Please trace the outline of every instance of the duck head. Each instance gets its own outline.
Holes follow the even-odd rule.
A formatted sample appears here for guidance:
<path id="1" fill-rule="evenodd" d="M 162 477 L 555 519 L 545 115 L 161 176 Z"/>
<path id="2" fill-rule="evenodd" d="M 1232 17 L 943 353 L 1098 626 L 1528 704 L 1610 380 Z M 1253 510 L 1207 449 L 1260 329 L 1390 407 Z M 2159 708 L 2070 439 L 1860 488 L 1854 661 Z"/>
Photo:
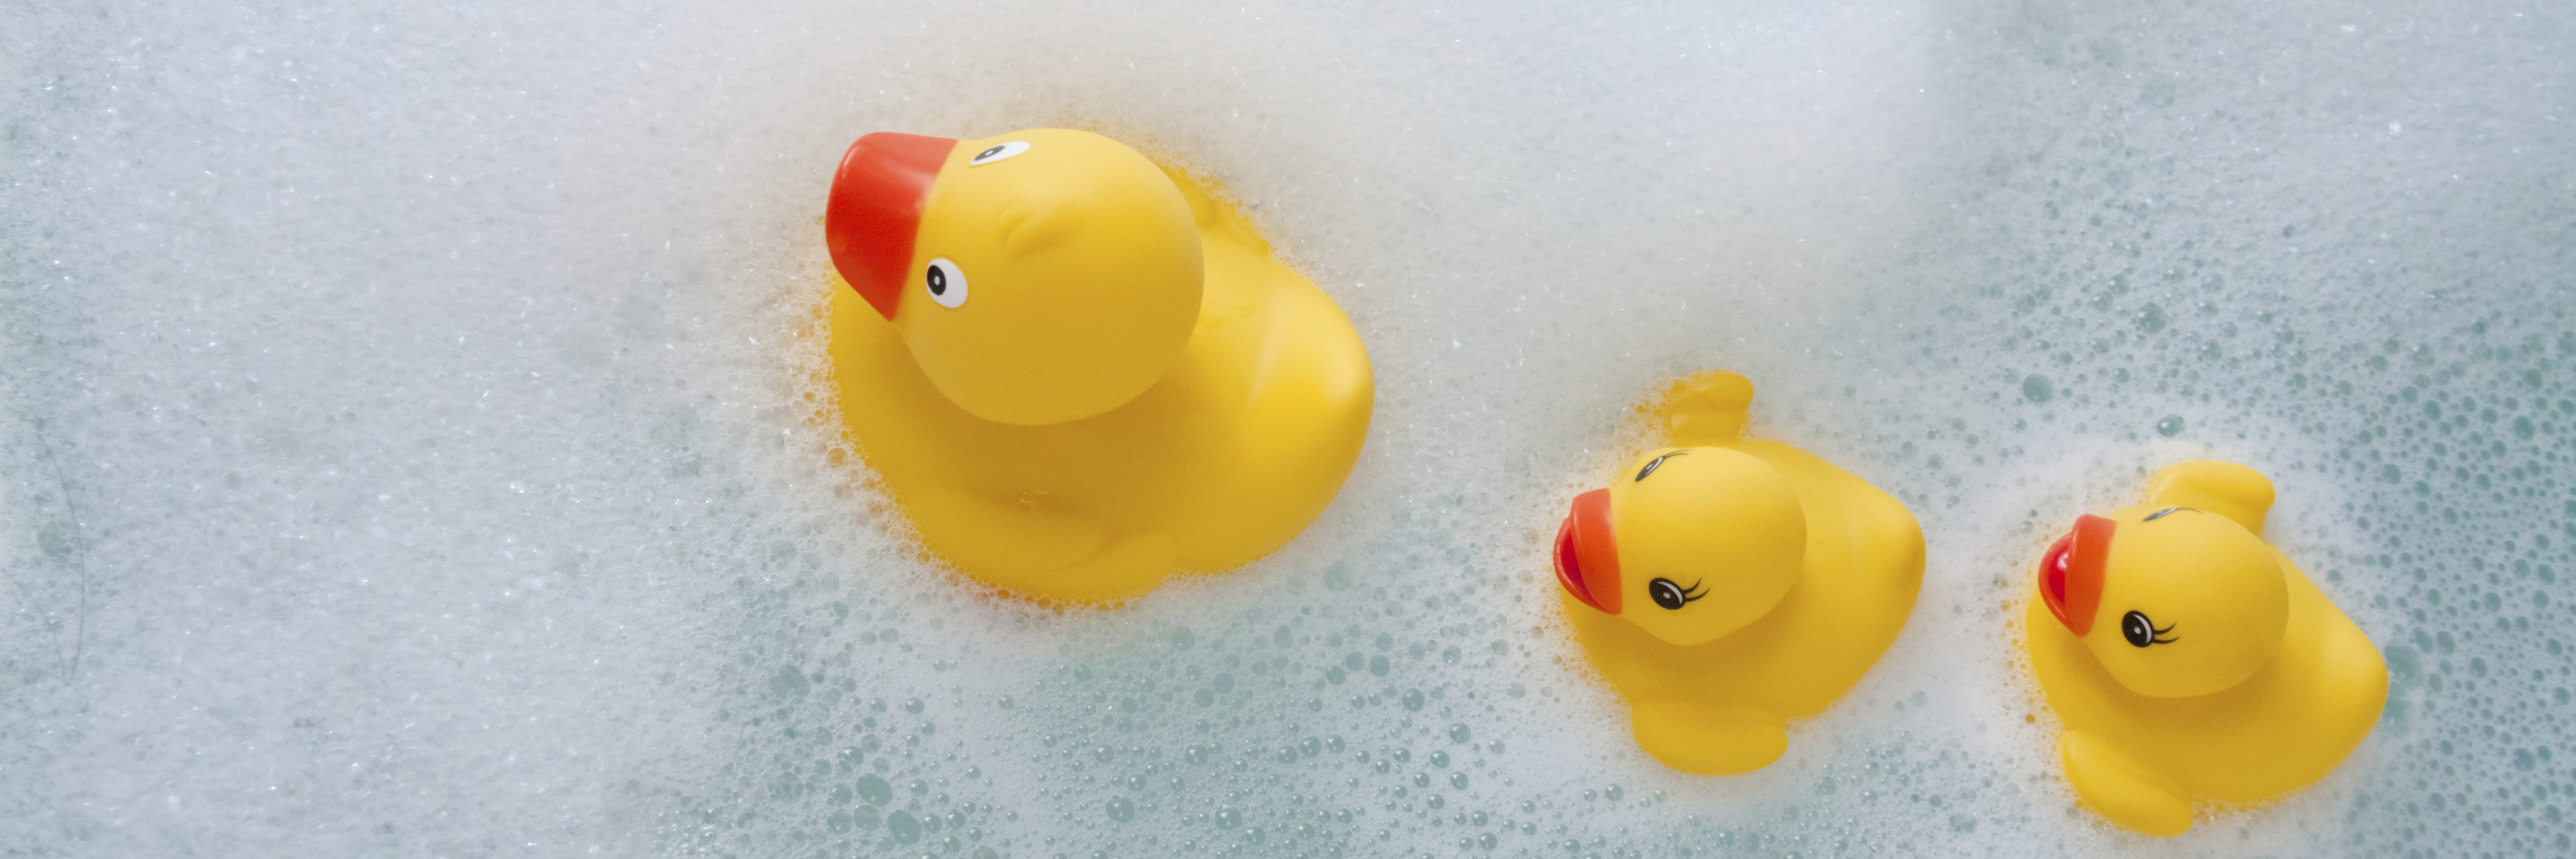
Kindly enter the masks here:
<path id="1" fill-rule="evenodd" d="M 1159 381 L 1187 344 L 1198 315 L 1204 272 L 1199 235 L 1185 199 L 1161 169 L 1127 146 L 1096 134 L 1041 128 L 974 141 L 879 132 L 864 136 L 850 147 L 832 183 L 825 218 L 826 239 L 836 270 L 869 304 L 896 327 L 918 365 L 943 396 L 976 417 L 1009 424 L 1043 425 L 1091 417 L 1125 404 Z"/>
<path id="2" fill-rule="evenodd" d="M 2288 613 L 2286 581 L 2274 552 L 2242 522 L 2224 513 L 2166 503 L 2149 503 L 2105 517 L 2086 515 L 2044 555 L 2038 575 L 2040 597 L 2054 616 L 2082 641 L 2118 684 L 2143 696 L 2166 698 L 2206 695 L 2236 686 L 2269 662 L 2280 648 Z"/>
<path id="3" fill-rule="evenodd" d="M 1554 563 L 1561 586 L 1587 607 L 1630 621 L 1662 642 L 1684 646 L 1706 643 L 1736 631 L 1771 612 L 1800 577 L 1806 544 L 1806 514 L 1797 495 L 1779 471 L 1749 455 L 1723 447 L 1657 449 L 1625 466 L 1606 489 L 1586 492 L 1576 498 L 1554 544 Z"/>

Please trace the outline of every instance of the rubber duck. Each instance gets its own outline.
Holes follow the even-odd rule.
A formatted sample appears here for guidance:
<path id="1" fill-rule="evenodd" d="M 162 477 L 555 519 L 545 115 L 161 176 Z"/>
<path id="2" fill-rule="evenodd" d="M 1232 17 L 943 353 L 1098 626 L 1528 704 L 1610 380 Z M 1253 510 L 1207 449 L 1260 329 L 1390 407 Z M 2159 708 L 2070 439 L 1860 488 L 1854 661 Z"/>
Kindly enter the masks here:
<path id="1" fill-rule="evenodd" d="M 1176 572 L 1212 572 L 1245 565 L 1284 545 L 1323 511 L 1355 464 L 1371 416 L 1374 387 L 1368 356 L 1348 319 L 1325 293 L 1278 261 L 1242 213 L 1181 171 L 1159 166 L 1120 142 L 1082 131 L 1038 128 L 976 141 L 876 132 L 851 145 L 831 185 L 823 226 L 835 272 L 828 316 L 831 377 L 848 438 L 932 553 L 979 583 L 1041 603 L 1098 604 L 1144 594 Z"/>
<path id="2" fill-rule="evenodd" d="M 1848 472 L 1786 444 L 1741 437 L 1754 389 L 1741 375 L 1712 371 L 1681 380 L 1640 412 L 1663 431 L 1666 445 L 1637 457 L 1614 474 L 1608 487 L 1576 496 L 1553 549 L 1563 608 L 1579 646 L 1629 705 L 1632 734 L 1644 751 L 1677 771 L 1708 775 L 1736 774 L 1766 767 L 1786 752 L 1788 721 L 1818 714 L 1849 690 L 1891 644 L 1913 608 L 1925 562 L 1921 527 L 1899 501 Z"/>
<path id="3" fill-rule="evenodd" d="M 2117 826 L 2154 836 L 2177 836 L 2193 827 L 2195 802 L 2238 806 L 2272 801 L 2317 781 L 2340 764 L 2377 723 L 2388 690 L 2385 663 L 2371 642 L 2287 557 L 2258 537 L 2275 496 L 2271 482 L 2250 467 L 2213 460 L 2167 466 L 2152 478 L 2145 503 L 2105 516 L 2085 515 L 2044 554 L 2024 621 L 2029 663 L 2061 727 L 2058 749 L 2067 780 L 2080 802 Z"/>

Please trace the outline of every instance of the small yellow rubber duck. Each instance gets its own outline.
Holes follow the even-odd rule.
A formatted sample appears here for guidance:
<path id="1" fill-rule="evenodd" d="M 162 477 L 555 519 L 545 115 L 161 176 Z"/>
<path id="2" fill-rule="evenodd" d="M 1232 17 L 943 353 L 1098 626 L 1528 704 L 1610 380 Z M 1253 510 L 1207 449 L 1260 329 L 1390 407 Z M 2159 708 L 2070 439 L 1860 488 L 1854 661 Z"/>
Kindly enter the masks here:
<path id="1" fill-rule="evenodd" d="M 1704 775 L 1736 774 L 1765 767 L 1786 752 L 1786 722 L 1820 713 L 1849 689 L 1888 648 L 1910 615 L 1925 564 L 1920 525 L 1897 500 L 1841 469 L 1785 444 L 1741 438 L 1754 389 L 1734 373 L 1708 372 L 1676 382 L 1659 403 L 1639 410 L 1665 429 L 1669 443 L 1626 465 L 1606 488 L 1577 496 L 1555 542 L 1554 559 L 1566 611 L 1579 645 L 1630 705 L 1632 731 L 1641 748 L 1675 770 Z"/>
<path id="2" fill-rule="evenodd" d="M 2227 462 L 2193 461 L 2167 467 L 2153 476 L 2145 503 L 2105 517 L 2086 515 L 2044 555 L 2024 623 L 2030 664 L 2064 731 L 2057 744 L 2068 781 L 2081 802 L 2116 825 L 2154 836 L 2177 836 L 2193 826 L 2195 800 L 2234 805 L 2268 802 L 2313 783 L 2338 766 L 2373 728 L 2387 695 L 2387 673 L 2379 650 L 2286 557 L 2257 536 L 2275 496 L 2271 482 L 2250 468 Z"/>
<path id="3" fill-rule="evenodd" d="M 1322 512 L 1355 464 L 1372 413 L 1373 383 L 1368 357 L 1350 321 L 1322 291 L 1277 261 L 1244 216 L 1187 178 L 1104 136 L 1041 128 L 973 141 L 889 133 L 867 134 L 850 148 L 832 184 L 824 225 L 835 270 L 829 348 L 846 431 L 933 552 L 979 582 L 1044 603 L 1102 603 L 1140 595 L 1178 571 L 1217 572 L 1274 552 Z"/>

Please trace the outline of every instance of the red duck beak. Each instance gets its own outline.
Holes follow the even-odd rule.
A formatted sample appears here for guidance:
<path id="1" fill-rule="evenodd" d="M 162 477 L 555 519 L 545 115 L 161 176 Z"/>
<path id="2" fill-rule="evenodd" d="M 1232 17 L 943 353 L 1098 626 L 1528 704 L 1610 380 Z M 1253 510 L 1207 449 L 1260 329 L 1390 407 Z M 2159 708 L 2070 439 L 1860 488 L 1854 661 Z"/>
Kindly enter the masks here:
<path id="1" fill-rule="evenodd" d="M 2089 635 L 2101 595 L 2105 561 L 2116 523 L 2104 517 L 2082 515 L 2070 533 L 2053 544 L 2044 557 L 2038 573 L 2040 594 L 2053 615 L 2078 637 Z"/>
<path id="2" fill-rule="evenodd" d="M 1596 610 L 1615 615 L 1621 611 L 1621 596 L 1618 560 L 1611 527 L 1608 490 L 1584 492 L 1573 501 L 1571 511 L 1562 524 L 1554 546 L 1555 569 L 1561 585 L 1574 597 Z"/>
<path id="3" fill-rule="evenodd" d="M 907 282 L 920 219 L 932 183 L 959 140 L 885 132 L 865 134 L 848 149 L 830 188 L 825 216 L 826 242 L 835 268 L 872 307 L 891 321 Z"/>

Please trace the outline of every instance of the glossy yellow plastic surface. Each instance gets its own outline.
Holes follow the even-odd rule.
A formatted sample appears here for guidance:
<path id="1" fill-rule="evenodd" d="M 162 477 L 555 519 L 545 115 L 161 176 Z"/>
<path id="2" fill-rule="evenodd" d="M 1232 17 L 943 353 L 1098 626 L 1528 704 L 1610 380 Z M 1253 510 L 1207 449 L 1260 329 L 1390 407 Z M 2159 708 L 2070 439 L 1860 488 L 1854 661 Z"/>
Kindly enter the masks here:
<path id="1" fill-rule="evenodd" d="M 2030 664 L 2064 731 L 2057 744 L 2068 781 L 2081 803 L 2119 826 L 2149 835 L 2173 837 L 2192 828 L 2196 804 L 2244 805 L 2272 801 L 2317 781 L 2341 763 L 2372 729 L 2386 700 L 2387 674 L 2378 649 L 2287 558 L 2257 537 L 2274 496 L 2270 482 L 2252 469 L 2226 462 L 2194 461 L 2167 467 L 2152 479 L 2146 503 L 2110 515 L 2110 543 L 2097 572 L 2079 571 L 2069 591 L 2099 590 L 2087 634 L 2079 636 L 2053 614 L 2041 586 L 2034 589 L 2024 621 Z"/>
<path id="2" fill-rule="evenodd" d="M 936 260 L 950 265 L 964 300 L 949 308 L 917 288 L 892 320 L 924 372 L 945 397 L 976 416 L 1005 423 L 1045 425 L 1094 416 L 1131 401 L 1163 377 L 1186 348 L 1203 305 L 1203 239 L 1186 194 L 1160 168 L 1127 146 L 1099 135 L 1062 129 L 1036 129 L 956 146 L 923 204 L 911 271 L 924 272 Z M 976 154 L 1013 141 L 1029 147 L 1011 157 L 974 164 Z"/>
<path id="3" fill-rule="evenodd" d="M 922 213 L 913 272 L 944 259 L 963 275 L 965 299 L 955 307 L 908 294 L 891 323 L 833 277 L 829 345 L 846 431 L 932 552 L 976 580 L 1020 596 L 1055 603 L 1101 603 L 1142 595 L 1176 572 L 1214 572 L 1246 564 L 1281 547 L 1323 511 L 1355 464 L 1371 415 L 1374 386 L 1367 354 L 1346 316 L 1321 290 L 1277 261 L 1243 216 L 1179 172 L 1154 167 L 1122 145 L 1083 132 L 1038 129 L 960 144 L 940 172 Z M 1093 275 L 1141 258 L 1148 274 L 1185 259 L 1202 269 L 1127 279 Z M 1011 141 L 1031 144 L 1010 158 L 968 168 L 965 159 Z M 1042 385 L 1012 376 L 1033 365 L 1050 368 Z M 1169 333 L 1175 306 L 1186 324 Z"/>
<path id="4" fill-rule="evenodd" d="M 1785 444 L 1741 437 L 1753 391 L 1749 381 L 1733 373 L 1709 372 L 1684 379 L 1642 413 L 1665 429 L 1668 446 L 1644 455 L 1613 476 L 1609 489 L 1617 582 L 1593 582 L 1619 589 L 1614 615 L 1565 593 L 1561 602 L 1581 647 L 1630 706 L 1633 735 L 1644 750 L 1675 770 L 1710 775 L 1743 773 L 1769 765 L 1786 751 L 1788 721 L 1819 714 L 1848 690 L 1888 648 L 1907 620 L 1919 589 L 1925 557 L 1920 525 L 1898 501 L 1850 473 Z M 1656 600 L 1658 580 L 1676 594 Z"/>

